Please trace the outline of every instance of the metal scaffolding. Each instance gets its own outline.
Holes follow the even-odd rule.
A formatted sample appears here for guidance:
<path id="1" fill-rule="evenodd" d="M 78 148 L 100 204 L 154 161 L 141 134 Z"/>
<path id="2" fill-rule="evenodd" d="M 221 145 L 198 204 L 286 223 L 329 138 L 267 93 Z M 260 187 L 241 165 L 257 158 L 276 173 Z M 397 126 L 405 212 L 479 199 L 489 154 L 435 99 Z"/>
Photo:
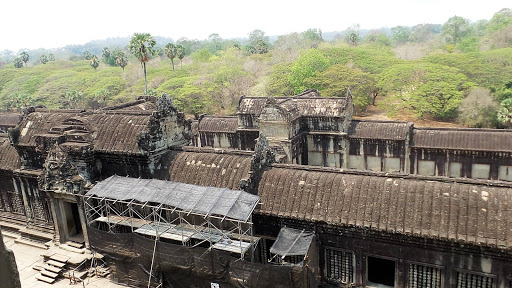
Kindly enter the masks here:
<path id="1" fill-rule="evenodd" d="M 86 218 L 87 226 L 100 227 L 107 232 L 114 233 L 121 231 L 135 233 L 152 237 L 157 241 L 161 240 L 180 243 L 185 246 L 192 248 L 201 245 L 206 247 L 240 254 L 240 259 L 244 259 L 248 250 L 252 261 L 254 249 L 258 242 L 259 238 L 253 236 L 252 213 L 259 201 L 259 197 L 243 191 L 212 187 L 208 187 L 151 179 L 140 179 L 112 176 L 98 184 L 86 194 L 82 196 Z"/>

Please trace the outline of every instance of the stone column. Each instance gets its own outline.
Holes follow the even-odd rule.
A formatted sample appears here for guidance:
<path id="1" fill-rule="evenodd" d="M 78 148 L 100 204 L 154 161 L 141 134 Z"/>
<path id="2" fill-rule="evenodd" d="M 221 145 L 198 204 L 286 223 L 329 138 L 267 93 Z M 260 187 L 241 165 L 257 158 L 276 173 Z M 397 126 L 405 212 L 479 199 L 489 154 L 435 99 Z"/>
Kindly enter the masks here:
<path id="1" fill-rule="evenodd" d="M 21 288 L 20 280 L 14 255 L 12 251 L 6 248 L 3 239 L 0 229 L 0 272 L 1 286 L 7 288 Z"/>

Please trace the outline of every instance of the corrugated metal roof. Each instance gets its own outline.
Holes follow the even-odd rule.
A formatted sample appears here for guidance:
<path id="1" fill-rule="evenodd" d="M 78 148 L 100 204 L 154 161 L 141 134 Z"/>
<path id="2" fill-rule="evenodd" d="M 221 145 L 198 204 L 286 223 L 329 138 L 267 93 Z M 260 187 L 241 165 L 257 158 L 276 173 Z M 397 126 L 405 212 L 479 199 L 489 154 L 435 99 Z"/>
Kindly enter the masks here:
<path id="1" fill-rule="evenodd" d="M 174 151 L 175 155 L 169 169 L 169 180 L 179 182 L 204 186 L 223 187 L 235 190 L 239 190 L 239 182 L 243 179 L 248 179 L 251 163 L 251 157 L 247 156 L 212 153 L 180 152 Z"/>
<path id="2" fill-rule="evenodd" d="M 238 125 L 238 117 L 234 116 L 205 116 L 199 120 L 199 132 L 217 132 L 232 133 L 236 133 Z"/>
<path id="3" fill-rule="evenodd" d="M 418 179 L 392 178 L 384 176 L 358 175 L 338 172 L 316 171 L 279 167 L 275 167 L 264 172 L 259 183 L 258 192 L 262 200 L 261 208 L 256 212 L 272 215 L 314 221 L 326 222 L 333 225 L 363 227 L 369 229 L 446 240 L 461 241 L 477 245 L 484 245 L 508 249 L 512 249 L 512 230 L 509 222 L 512 217 L 512 187 L 496 187 L 464 183 L 432 181 Z"/>
<path id="4" fill-rule="evenodd" d="M 14 147 L 10 145 L 10 143 L 7 137 L 0 136 L 0 170 L 5 170 L 12 171 L 20 168 L 20 159 L 18 154 Z"/>
<path id="5" fill-rule="evenodd" d="M 163 204 L 174 207 L 186 212 L 192 212 L 204 215 L 211 215 L 224 216 L 243 221 L 247 221 L 251 215 L 254 208 L 259 202 L 259 197 L 240 190 L 232 190 L 224 188 L 201 186 L 176 182 L 153 179 L 143 179 L 115 176 L 111 176 L 95 185 L 91 190 L 86 193 L 86 196 L 96 196 L 101 198 L 105 197 L 111 199 L 127 201 L 135 200 L 141 203 L 153 202 Z"/>
<path id="6" fill-rule="evenodd" d="M 411 127 L 412 127 L 413 123 L 409 122 L 387 121 L 364 121 L 352 120 L 349 126 L 348 132 L 349 138 L 372 139 L 395 140 L 406 140 Z"/>
<path id="7" fill-rule="evenodd" d="M 432 148 L 455 149 L 467 150 L 486 151 L 512 152 L 512 130 L 484 129 L 466 129 L 444 128 L 414 128 L 411 147 L 422 148 Z"/>

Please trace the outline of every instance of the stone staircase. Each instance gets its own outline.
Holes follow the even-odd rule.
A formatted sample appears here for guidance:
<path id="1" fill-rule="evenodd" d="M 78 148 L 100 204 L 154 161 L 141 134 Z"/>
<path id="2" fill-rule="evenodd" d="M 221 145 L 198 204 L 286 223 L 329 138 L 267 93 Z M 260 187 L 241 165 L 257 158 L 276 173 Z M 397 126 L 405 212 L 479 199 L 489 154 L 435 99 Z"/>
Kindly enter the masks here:
<path id="1" fill-rule="evenodd" d="M 63 273 L 66 268 L 68 260 L 70 259 L 70 257 L 62 255 L 56 253 L 45 259 L 44 264 L 40 266 L 34 266 L 34 269 L 39 271 L 41 273 L 35 277 L 37 280 L 48 283 L 53 283 L 61 276 L 63 276 Z"/>

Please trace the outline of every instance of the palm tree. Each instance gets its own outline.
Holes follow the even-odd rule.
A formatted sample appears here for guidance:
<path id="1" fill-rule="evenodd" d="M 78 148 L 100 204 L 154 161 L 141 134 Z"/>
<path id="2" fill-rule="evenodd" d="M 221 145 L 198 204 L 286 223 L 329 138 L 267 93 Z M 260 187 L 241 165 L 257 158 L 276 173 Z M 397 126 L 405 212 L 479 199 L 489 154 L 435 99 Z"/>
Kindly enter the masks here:
<path id="1" fill-rule="evenodd" d="M 108 47 L 104 47 L 102 50 L 102 56 L 106 59 L 107 59 L 111 56 L 111 52 L 109 48 Z"/>
<path id="2" fill-rule="evenodd" d="M 156 44 L 156 42 L 152 36 L 148 33 L 134 33 L 130 42 L 129 47 L 130 52 L 135 56 L 136 56 L 141 63 L 144 72 L 145 92 L 146 96 L 148 92 L 147 85 L 146 62 L 148 62 L 150 57 L 154 54 L 154 47 Z"/>
<path id="3" fill-rule="evenodd" d="M 89 51 L 85 51 L 84 53 L 84 57 L 86 60 L 90 60 L 92 57 L 93 56 L 91 52 Z"/>
<path id="4" fill-rule="evenodd" d="M 48 61 L 48 60 L 47 56 L 43 54 L 43 55 L 40 56 L 40 61 L 42 64 L 46 64 Z"/>
<path id="5" fill-rule="evenodd" d="M 55 61 L 55 55 L 53 53 L 49 53 L 48 57 L 49 61 Z"/>
<path id="6" fill-rule="evenodd" d="M 167 57 L 171 59 L 171 63 L 172 63 L 173 70 L 175 70 L 173 59 L 177 56 L 177 50 L 176 45 L 173 44 L 173 43 L 169 43 L 165 46 L 165 50 Z"/>
<path id="7" fill-rule="evenodd" d="M 121 50 L 117 50 L 113 53 L 115 60 L 116 64 L 122 68 L 124 72 L 124 67 L 127 66 L 128 62 L 128 59 L 124 53 L 125 52 L 119 51 Z"/>
<path id="8" fill-rule="evenodd" d="M 23 60 L 19 57 L 18 57 L 13 60 L 14 66 L 15 68 L 19 68 L 23 67 Z"/>
<path id="9" fill-rule="evenodd" d="M 90 65 L 96 70 L 99 65 L 99 61 L 96 55 L 93 55 L 91 58 Z"/>
<path id="10" fill-rule="evenodd" d="M 25 63 L 25 66 L 27 66 L 27 62 L 29 61 L 29 54 L 25 51 L 24 51 L 20 53 L 21 60 Z"/>
<path id="11" fill-rule="evenodd" d="M 177 56 L 180 60 L 180 65 L 182 68 L 182 60 L 185 56 L 185 50 L 184 46 L 180 45 L 177 45 L 176 48 L 177 52 Z"/>

